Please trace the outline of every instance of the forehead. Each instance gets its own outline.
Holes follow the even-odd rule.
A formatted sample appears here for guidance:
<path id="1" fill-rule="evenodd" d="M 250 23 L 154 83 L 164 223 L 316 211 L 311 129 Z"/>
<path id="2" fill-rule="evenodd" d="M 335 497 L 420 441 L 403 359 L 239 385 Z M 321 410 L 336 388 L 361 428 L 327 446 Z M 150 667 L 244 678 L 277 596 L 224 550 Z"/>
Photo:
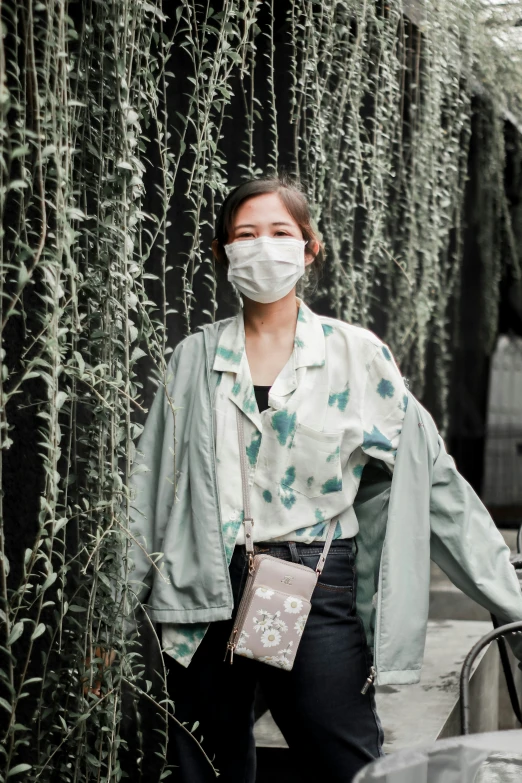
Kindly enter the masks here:
<path id="1" fill-rule="evenodd" d="M 232 219 L 232 226 L 236 226 L 240 223 L 248 222 L 251 224 L 284 221 L 296 226 L 298 225 L 277 193 L 268 193 L 251 197 L 244 201 L 238 208 Z"/>

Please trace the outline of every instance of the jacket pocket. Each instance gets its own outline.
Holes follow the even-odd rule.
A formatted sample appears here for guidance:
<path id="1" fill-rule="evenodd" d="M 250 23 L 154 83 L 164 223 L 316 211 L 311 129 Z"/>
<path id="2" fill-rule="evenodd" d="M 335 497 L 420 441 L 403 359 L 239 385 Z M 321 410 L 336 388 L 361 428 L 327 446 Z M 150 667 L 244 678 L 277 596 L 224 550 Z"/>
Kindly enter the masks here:
<path id="1" fill-rule="evenodd" d="M 342 491 L 342 474 L 340 452 L 343 432 L 325 432 L 314 430 L 302 424 L 297 424 L 289 453 L 289 462 L 295 469 L 295 473 L 290 472 L 292 482 L 291 487 L 300 493 L 310 498 L 322 496 Z"/>

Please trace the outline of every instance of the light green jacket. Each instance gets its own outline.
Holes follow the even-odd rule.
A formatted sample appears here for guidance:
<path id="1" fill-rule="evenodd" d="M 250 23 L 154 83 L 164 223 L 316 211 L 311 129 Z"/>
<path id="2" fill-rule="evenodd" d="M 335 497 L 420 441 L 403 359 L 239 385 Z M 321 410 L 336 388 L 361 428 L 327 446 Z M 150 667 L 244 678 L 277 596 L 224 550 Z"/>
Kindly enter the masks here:
<path id="1" fill-rule="evenodd" d="M 367 464 L 354 505 L 359 523 L 357 566 L 357 611 L 363 620 L 369 645 L 373 645 L 377 684 L 406 684 L 419 682 L 428 618 L 431 557 L 458 587 L 499 618 L 501 623 L 522 620 L 522 592 L 509 558 L 509 550 L 479 498 L 457 470 L 430 415 L 410 392 L 392 477 L 376 459 Z M 130 531 L 134 539 L 129 554 L 135 566 L 128 585 L 154 622 L 199 623 L 231 618 L 233 600 L 224 547 L 216 475 L 214 440 L 213 401 L 219 373 L 211 369 L 219 336 L 230 318 L 211 324 L 180 342 L 169 359 L 166 386 L 156 393 L 142 433 L 130 483 L 132 493 Z M 510 641 L 516 656 L 522 660 L 522 641 Z M 164 553 L 155 566 L 146 554 Z"/>

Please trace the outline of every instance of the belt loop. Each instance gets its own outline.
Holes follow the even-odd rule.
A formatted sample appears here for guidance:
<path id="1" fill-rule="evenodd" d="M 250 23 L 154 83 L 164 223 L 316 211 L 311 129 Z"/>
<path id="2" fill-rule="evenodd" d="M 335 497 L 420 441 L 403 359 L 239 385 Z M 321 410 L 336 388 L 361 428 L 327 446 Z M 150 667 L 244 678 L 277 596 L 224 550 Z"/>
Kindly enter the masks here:
<path id="1" fill-rule="evenodd" d="M 297 563 L 301 562 L 298 553 L 296 542 L 291 541 L 286 543 L 288 543 L 288 545 L 292 562 Z"/>

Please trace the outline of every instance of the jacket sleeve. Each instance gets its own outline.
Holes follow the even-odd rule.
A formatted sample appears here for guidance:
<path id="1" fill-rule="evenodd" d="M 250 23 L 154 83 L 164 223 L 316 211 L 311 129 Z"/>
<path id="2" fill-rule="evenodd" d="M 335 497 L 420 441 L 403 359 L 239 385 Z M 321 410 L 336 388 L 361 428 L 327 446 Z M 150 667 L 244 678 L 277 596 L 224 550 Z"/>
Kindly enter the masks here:
<path id="1" fill-rule="evenodd" d="M 145 602 L 151 590 L 155 570 L 161 576 L 161 560 L 156 548 L 162 544 L 163 532 L 158 529 L 157 520 L 158 503 L 164 509 L 170 509 L 174 503 L 175 489 L 175 440 L 173 387 L 179 353 L 178 346 L 169 359 L 166 370 L 166 385 L 161 382 L 155 394 L 136 447 L 135 456 L 131 466 L 128 484 L 129 494 L 129 525 L 124 534 L 128 541 L 126 570 L 124 558 L 121 565 L 121 583 L 118 590 L 120 598 L 125 582 L 128 588 L 129 605 L 123 609 L 125 632 L 134 628 L 134 621 L 129 619 L 136 605 Z M 122 508 L 122 518 L 126 515 L 125 503 Z M 161 518 L 166 518 L 167 514 L 162 514 Z"/>
<path id="2" fill-rule="evenodd" d="M 498 618 L 499 622 L 503 624 L 522 620 L 522 589 L 510 559 L 510 551 L 487 510 L 470 485 L 458 471 L 453 459 L 447 452 L 442 438 L 438 435 L 438 452 L 433 465 L 433 476 L 430 503 L 431 531 L 431 557 L 456 586 Z M 517 658 L 522 661 L 522 637 L 511 635 L 507 639 Z"/>

